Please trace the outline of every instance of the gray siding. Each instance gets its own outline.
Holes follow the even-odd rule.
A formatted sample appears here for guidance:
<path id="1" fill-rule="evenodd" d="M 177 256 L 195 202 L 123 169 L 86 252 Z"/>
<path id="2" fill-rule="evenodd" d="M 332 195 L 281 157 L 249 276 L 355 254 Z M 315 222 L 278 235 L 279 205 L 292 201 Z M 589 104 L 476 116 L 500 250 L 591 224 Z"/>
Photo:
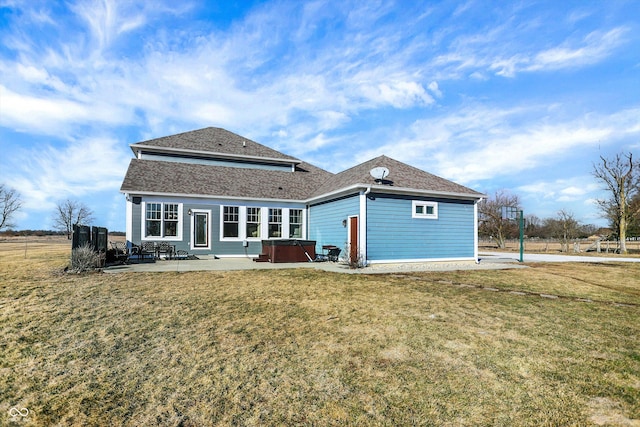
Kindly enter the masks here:
<path id="1" fill-rule="evenodd" d="M 247 201 L 233 201 L 217 200 L 168 198 L 143 196 L 140 204 L 132 204 L 132 224 L 128 224 L 131 228 L 132 243 L 140 244 L 143 239 L 144 223 L 142 219 L 143 205 L 148 202 L 171 203 L 181 203 L 182 208 L 181 213 L 182 239 L 156 239 L 152 238 L 143 240 L 164 241 L 175 246 L 175 250 L 184 250 L 191 254 L 198 255 L 215 255 L 254 256 L 262 252 L 261 240 L 248 240 L 248 247 L 243 246 L 243 240 L 225 241 L 220 241 L 220 205 L 241 206 L 254 206 L 264 208 L 274 207 L 278 208 L 303 209 L 307 207 L 297 203 L 282 203 L 246 200 Z M 209 211 L 209 232 L 210 248 L 191 248 L 191 242 L 193 238 L 192 219 L 188 214 L 189 209 L 196 211 Z"/>
<path id="2" fill-rule="evenodd" d="M 373 200 L 367 200 L 367 258 L 372 261 L 379 260 L 424 259 L 469 258 L 474 257 L 474 205 L 472 201 L 456 201 L 442 199 L 391 197 L 377 194 Z M 426 219 L 412 218 L 412 200 L 438 201 L 438 219 Z"/>
<path id="3" fill-rule="evenodd" d="M 139 244 L 141 243 L 141 239 L 142 231 L 139 224 L 141 224 L 142 208 L 142 203 L 132 203 L 132 220 L 133 224 L 132 231 L 132 243 Z"/>
<path id="4" fill-rule="evenodd" d="M 351 216 L 359 214 L 359 198 L 356 193 L 355 195 L 309 207 L 309 240 L 316 240 L 316 251 L 320 252 L 323 245 L 336 245 L 344 251 L 348 241 L 347 228 L 342 225 L 342 221 Z"/>

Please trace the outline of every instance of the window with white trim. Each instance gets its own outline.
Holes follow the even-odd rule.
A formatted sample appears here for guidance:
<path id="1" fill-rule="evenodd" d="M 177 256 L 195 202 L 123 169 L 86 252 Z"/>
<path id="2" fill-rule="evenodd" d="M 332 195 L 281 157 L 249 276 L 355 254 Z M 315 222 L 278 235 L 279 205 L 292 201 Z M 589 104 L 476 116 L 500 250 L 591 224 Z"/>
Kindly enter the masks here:
<path id="1" fill-rule="evenodd" d="M 152 237 L 159 238 L 179 236 L 178 235 L 179 205 L 174 203 L 164 203 L 150 202 L 145 204 L 145 238 Z"/>
<path id="2" fill-rule="evenodd" d="M 412 201 L 412 218 L 433 219 L 438 219 L 438 202 L 418 201 Z"/>
<path id="3" fill-rule="evenodd" d="M 223 237 L 239 237 L 239 207 L 235 206 L 223 206 Z"/>
<path id="4" fill-rule="evenodd" d="M 282 237 L 282 208 L 269 208 L 268 223 L 268 238 L 277 238 Z"/>
<path id="5" fill-rule="evenodd" d="M 246 207 L 246 238 L 260 238 L 261 234 L 261 208 L 257 207 Z"/>
<path id="6" fill-rule="evenodd" d="M 303 220 L 302 215 L 302 209 L 289 209 L 289 238 L 302 238 L 302 224 Z"/>

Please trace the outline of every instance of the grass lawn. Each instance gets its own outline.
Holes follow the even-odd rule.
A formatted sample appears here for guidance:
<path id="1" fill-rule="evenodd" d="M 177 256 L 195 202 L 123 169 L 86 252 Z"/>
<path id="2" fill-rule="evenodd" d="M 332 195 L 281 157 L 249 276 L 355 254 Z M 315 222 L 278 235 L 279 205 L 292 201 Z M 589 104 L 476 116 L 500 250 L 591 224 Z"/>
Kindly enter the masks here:
<path id="1" fill-rule="evenodd" d="M 603 425 L 640 426 L 640 264 L 539 264 L 523 270 L 439 272 L 384 275 L 340 275 L 309 269 L 230 272 L 89 274 L 63 274 L 69 253 L 68 244 L 31 244 L 26 252 L 21 244 L 0 242 L 0 425 L 374 425 L 495 425 L 514 426 Z M 29 408 L 27 417 L 9 415 L 13 408 Z"/>

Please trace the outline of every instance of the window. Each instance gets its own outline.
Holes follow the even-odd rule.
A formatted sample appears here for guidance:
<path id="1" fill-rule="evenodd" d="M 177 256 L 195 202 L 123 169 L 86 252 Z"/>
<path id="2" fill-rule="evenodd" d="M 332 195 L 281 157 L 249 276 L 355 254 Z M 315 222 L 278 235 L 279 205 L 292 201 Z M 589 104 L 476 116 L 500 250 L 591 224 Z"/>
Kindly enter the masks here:
<path id="1" fill-rule="evenodd" d="M 164 232 L 163 237 L 173 237 L 177 236 L 178 222 L 178 204 L 164 204 L 164 226 L 163 228 Z"/>
<path id="2" fill-rule="evenodd" d="M 268 237 L 270 238 L 274 237 L 278 238 L 282 236 L 282 209 L 278 208 L 269 208 L 268 231 Z"/>
<path id="3" fill-rule="evenodd" d="M 261 209 L 257 207 L 247 207 L 246 226 L 246 238 L 260 238 L 261 214 Z"/>
<path id="4" fill-rule="evenodd" d="M 302 238 L 302 209 L 290 209 L 289 214 L 289 238 Z"/>
<path id="5" fill-rule="evenodd" d="M 416 201 L 412 201 L 412 218 L 437 219 L 438 217 L 438 202 Z"/>
<path id="6" fill-rule="evenodd" d="M 146 203 L 145 226 L 145 237 L 156 237 L 160 238 L 167 237 L 174 237 L 178 236 L 179 205 L 171 203 Z"/>
<path id="7" fill-rule="evenodd" d="M 239 237 L 239 207 L 227 206 L 223 206 L 223 237 Z"/>

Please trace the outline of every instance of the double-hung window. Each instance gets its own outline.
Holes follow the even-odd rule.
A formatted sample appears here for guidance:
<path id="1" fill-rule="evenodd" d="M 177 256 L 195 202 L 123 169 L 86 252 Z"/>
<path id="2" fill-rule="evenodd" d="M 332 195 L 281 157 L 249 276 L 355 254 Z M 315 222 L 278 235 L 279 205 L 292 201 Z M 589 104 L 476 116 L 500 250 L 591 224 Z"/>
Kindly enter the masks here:
<path id="1" fill-rule="evenodd" d="M 247 207 L 246 224 L 246 238 L 260 238 L 261 218 L 261 208 L 257 207 Z"/>
<path id="2" fill-rule="evenodd" d="M 268 223 L 268 238 L 278 237 L 282 237 L 282 208 L 269 208 Z"/>
<path id="3" fill-rule="evenodd" d="M 239 207 L 235 206 L 223 206 L 223 237 L 239 237 Z"/>
<path id="4" fill-rule="evenodd" d="M 145 211 L 145 237 L 156 237 L 160 238 L 169 237 L 176 237 L 178 233 L 179 205 L 172 203 L 147 203 Z"/>
<path id="5" fill-rule="evenodd" d="M 422 201 L 412 201 L 412 218 L 433 219 L 438 219 L 438 202 Z"/>
<path id="6" fill-rule="evenodd" d="M 303 220 L 302 215 L 302 209 L 289 209 L 289 238 L 302 238 L 302 224 Z"/>

